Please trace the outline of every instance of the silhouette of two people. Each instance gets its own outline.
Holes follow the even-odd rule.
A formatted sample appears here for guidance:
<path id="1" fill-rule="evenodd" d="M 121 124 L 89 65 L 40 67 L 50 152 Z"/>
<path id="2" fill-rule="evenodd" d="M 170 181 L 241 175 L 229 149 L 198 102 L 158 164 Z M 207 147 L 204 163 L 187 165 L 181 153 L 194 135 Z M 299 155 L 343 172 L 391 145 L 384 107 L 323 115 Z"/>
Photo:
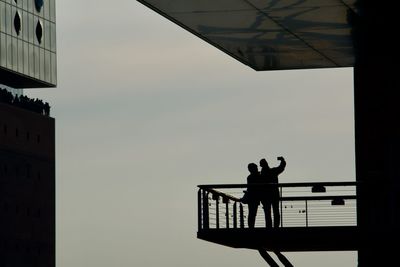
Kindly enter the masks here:
<path id="1" fill-rule="evenodd" d="M 248 224 L 249 228 L 254 228 L 258 207 L 260 203 L 263 205 L 266 227 L 271 229 L 272 225 L 271 208 L 273 213 L 273 224 L 275 228 L 279 227 L 280 223 L 279 200 L 278 175 L 283 172 L 286 166 L 286 161 L 282 156 L 277 158 L 280 162 L 279 166 L 271 168 L 265 159 L 261 159 L 260 162 L 261 172 L 259 172 L 258 167 L 255 163 L 248 164 L 248 169 L 250 174 L 247 178 L 247 184 L 249 185 L 247 189 L 247 202 L 249 211 L 248 218 Z"/>

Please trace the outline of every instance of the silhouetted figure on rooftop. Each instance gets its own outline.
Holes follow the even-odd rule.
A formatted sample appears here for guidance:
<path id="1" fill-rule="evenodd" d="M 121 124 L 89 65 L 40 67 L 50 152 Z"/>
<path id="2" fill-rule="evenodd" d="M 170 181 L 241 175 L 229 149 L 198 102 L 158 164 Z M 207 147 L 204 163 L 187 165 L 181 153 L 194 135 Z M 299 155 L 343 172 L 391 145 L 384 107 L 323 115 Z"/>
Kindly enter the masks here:
<path id="1" fill-rule="evenodd" d="M 255 218 L 256 220 L 257 211 L 260 201 L 261 191 L 259 187 L 253 186 L 249 186 L 247 189 L 247 202 L 249 211 L 248 218 L 248 227 L 250 228 L 254 228 L 255 226 Z M 247 184 L 250 185 L 258 184 L 262 183 L 262 182 L 260 174 L 258 170 L 258 166 L 254 163 L 250 163 L 249 165 L 248 163 L 248 169 L 250 173 L 250 174 L 247 178 Z"/>
<path id="2" fill-rule="evenodd" d="M 49 116 L 50 114 L 50 107 L 48 103 L 47 102 L 45 103 L 41 100 L 37 98 L 36 99 L 32 99 L 24 95 L 19 95 L 21 96 L 15 95 L 15 96 L 10 92 L 4 88 L 0 88 L 0 102 L 3 103 L 14 105 L 14 106 L 26 109 L 40 114 Z"/>
<path id="3" fill-rule="evenodd" d="M 46 116 L 49 116 L 50 114 L 50 106 L 48 102 L 47 101 L 44 105 L 44 112 Z"/>
<path id="4" fill-rule="evenodd" d="M 272 227 L 271 206 L 273 211 L 274 217 L 274 226 L 275 228 L 279 227 L 280 223 L 279 200 L 280 195 L 279 193 L 279 189 L 277 185 L 279 183 L 278 179 L 278 175 L 283 172 L 286 166 L 286 161 L 282 156 L 277 158 L 280 162 L 279 166 L 272 168 L 269 167 L 268 162 L 264 159 L 260 159 L 261 172 L 261 176 L 263 183 L 268 183 L 273 184 L 264 190 L 266 192 L 262 196 L 261 201 L 263 205 L 265 216 L 266 223 L 266 227 Z"/>

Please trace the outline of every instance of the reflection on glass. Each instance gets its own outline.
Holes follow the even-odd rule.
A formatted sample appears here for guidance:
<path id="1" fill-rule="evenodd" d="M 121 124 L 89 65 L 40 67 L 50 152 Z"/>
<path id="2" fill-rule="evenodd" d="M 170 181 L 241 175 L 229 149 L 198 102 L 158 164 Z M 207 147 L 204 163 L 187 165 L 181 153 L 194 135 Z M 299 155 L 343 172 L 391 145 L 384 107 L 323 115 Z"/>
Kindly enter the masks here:
<path id="1" fill-rule="evenodd" d="M 35 26 L 34 23 L 34 19 L 33 15 L 29 14 L 28 15 L 28 26 L 29 24 L 28 31 L 28 40 L 30 43 L 34 43 L 34 30 Z"/>
<path id="2" fill-rule="evenodd" d="M 5 8 L 6 9 L 5 12 L 5 25 L 6 33 L 11 34 L 11 30 L 10 23 L 12 21 L 11 18 L 11 7 L 10 5 L 6 5 Z"/>
<path id="3" fill-rule="evenodd" d="M 5 5 L 4 3 L 0 1 L 0 30 L 1 32 L 5 32 Z"/>
<path id="4" fill-rule="evenodd" d="M 58 83 L 57 82 L 57 70 L 56 55 L 55 53 L 51 53 L 51 82 L 54 84 Z"/>
<path id="5" fill-rule="evenodd" d="M 23 11 L 22 16 L 22 31 L 23 35 L 22 37 L 26 42 L 28 39 L 28 31 L 29 33 L 28 26 L 28 17 L 27 12 Z"/>
<path id="6" fill-rule="evenodd" d="M 18 72 L 23 73 L 24 62 L 23 59 L 23 41 L 19 40 L 17 40 L 17 66 Z"/>
<path id="7" fill-rule="evenodd" d="M 50 49 L 50 27 L 49 22 L 45 20 L 44 23 L 44 32 L 43 32 L 44 45 L 45 49 Z"/>
<path id="8" fill-rule="evenodd" d="M 50 52 L 46 51 L 45 52 L 45 60 L 44 64 L 45 63 L 44 67 L 45 79 L 46 82 L 51 82 L 51 68 L 50 70 L 51 65 L 50 60 L 51 62 Z"/>
<path id="9" fill-rule="evenodd" d="M 2 33 L 0 33 L 0 65 L 5 67 L 6 65 L 6 47 L 6 35 Z"/>
<path id="10" fill-rule="evenodd" d="M 44 49 L 40 49 L 40 74 L 39 78 L 42 80 L 45 80 L 45 66 L 44 53 Z"/>
<path id="11" fill-rule="evenodd" d="M 29 59 L 29 76 L 34 77 L 35 73 L 35 61 L 34 48 L 31 44 L 29 47 L 28 45 Z"/>
<path id="12" fill-rule="evenodd" d="M 29 52 L 28 47 L 29 47 L 28 43 L 24 42 L 23 43 L 23 65 L 24 65 L 23 69 L 23 73 L 27 75 L 29 75 Z"/>
<path id="13" fill-rule="evenodd" d="M 35 78 L 39 78 L 40 72 L 40 65 L 39 52 L 39 48 L 35 46 L 34 49 L 34 76 Z"/>
<path id="14" fill-rule="evenodd" d="M 53 52 L 57 51 L 56 50 L 56 27 L 54 23 L 50 23 L 50 31 L 51 43 L 50 50 Z"/>
<path id="15" fill-rule="evenodd" d="M 18 47 L 17 40 L 16 38 L 12 38 L 11 46 L 12 56 L 12 69 L 16 71 L 18 71 Z"/>

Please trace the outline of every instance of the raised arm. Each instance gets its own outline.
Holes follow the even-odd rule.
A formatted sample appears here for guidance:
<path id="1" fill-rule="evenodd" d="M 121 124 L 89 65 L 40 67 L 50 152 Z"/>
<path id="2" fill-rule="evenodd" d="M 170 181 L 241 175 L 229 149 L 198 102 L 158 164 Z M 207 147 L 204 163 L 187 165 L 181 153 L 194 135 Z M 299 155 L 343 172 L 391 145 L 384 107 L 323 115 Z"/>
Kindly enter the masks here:
<path id="1" fill-rule="evenodd" d="M 280 162 L 279 167 L 278 165 L 275 169 L 277 173 L 278 174 L 282 173 L 285 169 L 286 165 L 286 162 L 284 158 L 283 157 L 279 157 L 277 158 Z"/>

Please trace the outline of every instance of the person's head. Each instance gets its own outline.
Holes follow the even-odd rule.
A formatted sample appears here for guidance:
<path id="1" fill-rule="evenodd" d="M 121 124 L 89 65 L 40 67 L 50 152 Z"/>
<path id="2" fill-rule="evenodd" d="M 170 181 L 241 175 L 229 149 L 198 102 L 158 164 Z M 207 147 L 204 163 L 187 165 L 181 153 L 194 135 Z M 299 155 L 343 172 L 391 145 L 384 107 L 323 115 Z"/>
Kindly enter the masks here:
<path id="1" fill-rule="evenodd" d="M 251 174 L 258 173 L 258 166 L 254 163 L 249 163 L 248 165 L 248 169 Z"/>
<path id="2" fill-rule="evenodd" d="M 265 158 L 264 158 L 260 160 L 260 166 L 263 168 L 269 168 L 268 162 L 267 162 Z"/>

